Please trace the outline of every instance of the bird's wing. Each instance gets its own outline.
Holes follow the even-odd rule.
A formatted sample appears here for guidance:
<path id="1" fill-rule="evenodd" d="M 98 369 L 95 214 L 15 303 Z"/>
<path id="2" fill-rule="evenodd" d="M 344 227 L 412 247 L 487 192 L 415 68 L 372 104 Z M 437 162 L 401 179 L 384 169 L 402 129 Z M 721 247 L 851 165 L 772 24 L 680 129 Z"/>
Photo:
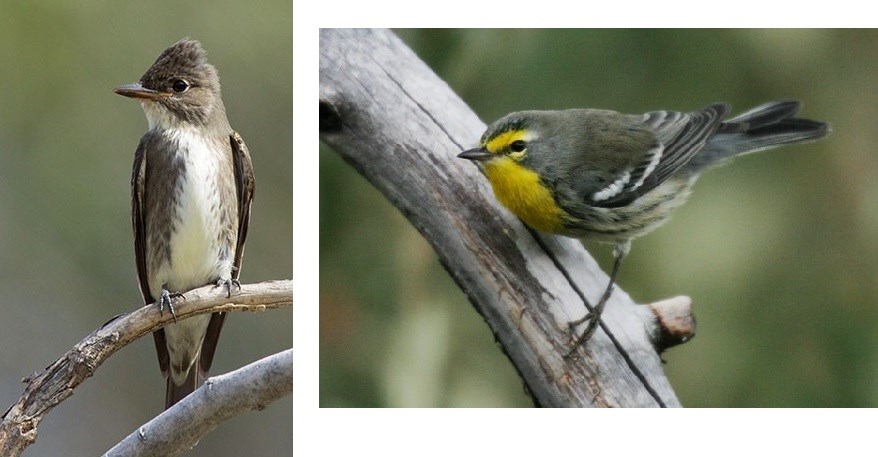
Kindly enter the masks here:
<path id="1" fill-rule="evenodd" d="M 145 190 L 147 137 L 144 137 L 136 150 L 131 181 L 132 197 L 132 221 L 134 236 L 136 267 L 141 292 L 146 305 L 155 301 L 150 292 L 147 275 L 146 260 L 145 213 Z M 169 356 L 165 340 L 164 328 L 153 332 L 160 368 L 163 376 L 167 377 L 169 373 Z"/>
<path id="2" fill-rule="evenodd" d="M 668 111 L 649 112 L 643 115 L 643 124 L 653 131 L 657 142 L 647 150 L 642 152 L 642 157 L 623 179 L 610 186 L 605 194 L 594 193 L 598 198 L 592 197 L 592 205 L 604 207 L 620 207 L 628 204 L 661 184 L 684 165 L 705 146 L 707 142 L 716 132 L 729 108 L 727 104 L 715 104 L 698 111 L 687 113 Z"/>
<path id="3" fill-rule="evenodd" d="M 255 186 L 255 181 L 252 164 L 248 150 L 240 134 L 233 131 L 229 137 L 234 166 L 234 170 L 237 190 L 236 194 L 238 202 L 238 232 L 232 274 L 232 278 L 237 280 L 239 278 L 245 241 L 249 225 L 251 207 Z M 216 348 L 219 336 L 225 317 L 225 313 L 213 313 L 207 329 L 202 347 L 199 369 L 204 377 L 209 371 Z"/>
<path id="4" fill-rule="evenodd" d="M 255 178 L 252 163 L 249 152 L 240 134 L 233 131 L 230 138 L 235 168 L 235 175 L 237 187 L 238 211 L 238 234 L 235 254 L 233 276 L 236 280 L 239 277 L 245 241 L 249 226 L 251 207 L 255 189 Z"/>

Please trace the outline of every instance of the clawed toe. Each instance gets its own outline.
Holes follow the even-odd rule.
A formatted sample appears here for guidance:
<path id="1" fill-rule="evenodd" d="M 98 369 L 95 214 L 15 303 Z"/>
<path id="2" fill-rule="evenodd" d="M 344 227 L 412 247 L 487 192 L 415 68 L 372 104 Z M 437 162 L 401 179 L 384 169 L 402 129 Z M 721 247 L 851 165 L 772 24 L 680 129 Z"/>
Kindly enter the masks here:
<path id="1" fill-rule="evenodd" d="M 179 292 L 169 292 L 167 289 L 167 284 L 163 285 L 161 295 L 158 301 L 160 315 L 163 315 L 164 310 L 166 305 L 169 310 L 176 324 L 177 318 L 173 304 L 173 299 L 178 298 L 185 300 L 184 294 Z"/>
<path id="2" fill-rule="evenodd" d="M 577 320 L 569 322 L 568 324 L 573 342 L 573 344 L 571 348 L 564 357 L 566 359 L 570 358 L 574 352 L 590 338 L 596 330 L 600 322 L 600 317 L 597 313 L 589 312 L 584 317 Z M 577 337 L 576 328 L 583 323 L 587 323 L 586 329 Z"/>
<path id="3" fill-rule="evenodd" d="M 231 290 L 233 286 L 239 291 L 241 290 L 241 285 L 238 279 L 223 279 L 221 278 L 216 281 L 215 286 L 218 287 L 225 286 L 227 291 L 227 298 L 231 298 Z"/>

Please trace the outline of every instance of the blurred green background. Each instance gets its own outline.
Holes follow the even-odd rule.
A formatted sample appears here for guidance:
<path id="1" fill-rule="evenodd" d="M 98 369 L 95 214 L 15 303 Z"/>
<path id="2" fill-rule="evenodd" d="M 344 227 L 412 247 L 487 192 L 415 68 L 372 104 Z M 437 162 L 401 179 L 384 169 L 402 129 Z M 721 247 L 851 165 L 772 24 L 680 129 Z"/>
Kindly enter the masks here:
<path id="1" fill-rule="evenodd" d="M 130 177 L 135 147 L 148 126 L 139 104 L 113 93 L 114 86 L 138 80 L 163 49 L 185 36 L 201 40 L 219 71 L 230 122 L 243 135 L 253 156 L 257 186 L 241 281 L 251 282 L 292 277 L 292 7 L 289 1 L 245 3 L 222 0 L 189 2 L 5 2 L 0 8 L 0 291 L 0 349 L 0 409 L 12 404 L 23 392 L 22 378 L 45 367 L 113 315 L 136 309 L 142 301 L 136 279 L 130 213 Z M 162 410 L 165 385 L 158 368 L 152 337 L 147 336 L 117 353 L 40 424 L 38 440 L 24 455 L 98 455 Z M 261 411 L 244 414 L 220 426 L 189 455 L 287 455 L 292 444 L 292 399 L 290 395 Z M 211 373 L 220 374 L 292 346 L 292 308 L 257 314 L 233 313 L 227 318 Z"/>
<path id="2" fill-rule="evenodd" d="M 513 110 L 583 107 L 607 108 L 630 113 L 661 109 L 693 110 L 714 102 L 730 102 L 736 113 L 768 100 L 795 98 L 804 101 L 802 116 L 831 122 L 834 133 L 822 142 L 783 148 L 739 159 L 730 165 L 704 174 L 691 198 L 662 228 L 634 242 L 618 282 L 638 302 L 645 303 L 681 294 L 691 295 L 698 324 L 696 339 L 665 354 L 665 370 L 684 407 L 878 407 L 878 207 L 878 110 L 873 98 L 878 89 L 878 33 L 868 30 L 398 30 L 400 37 L 488 123 Z M 320 402 L 322 406 L 530 406 L 517 374 L 498 349 L 486 325 L 439 264 L 427 243 L 385 199 L 325 145 L 320 155 Z M 612 249 L 591 242 L 585 246 L 609 271 Z"/>

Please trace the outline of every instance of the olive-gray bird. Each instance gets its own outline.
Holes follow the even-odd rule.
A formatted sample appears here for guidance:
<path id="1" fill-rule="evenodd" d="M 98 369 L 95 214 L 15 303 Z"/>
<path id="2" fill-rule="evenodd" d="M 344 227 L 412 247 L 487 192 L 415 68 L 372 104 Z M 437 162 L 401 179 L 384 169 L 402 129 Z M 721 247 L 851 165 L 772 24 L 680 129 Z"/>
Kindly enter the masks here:
<path id="1" fill-rule="evenodd" d="M 249 153 L 240 135 L 230 127 L 221 95 L 218 73 L 207 61 L 205 52 L 198 41 L 183 39 L 163 51 L 137 83 L 116 87 L 115 93 L 139 100 L 148 121 L 148 130 L 141 139 L 135 153 L 132 180 L 132 214 L 137 272 L 144 303 L 157 302 L 162 313 L 166 306 L 174 315 L 171 298 L 195 288 L 210 284 L 225 286 L 229 297 L 233 286 L 240 288 L 238 281 L 254 189 L 254 175 Z M 170 323 L 154 333 L 160 368 L 167 381 L 165 409 L 171 406 L 196 389 L 205 379 L 212 362 L 225 313 L 212 313 Z"/>

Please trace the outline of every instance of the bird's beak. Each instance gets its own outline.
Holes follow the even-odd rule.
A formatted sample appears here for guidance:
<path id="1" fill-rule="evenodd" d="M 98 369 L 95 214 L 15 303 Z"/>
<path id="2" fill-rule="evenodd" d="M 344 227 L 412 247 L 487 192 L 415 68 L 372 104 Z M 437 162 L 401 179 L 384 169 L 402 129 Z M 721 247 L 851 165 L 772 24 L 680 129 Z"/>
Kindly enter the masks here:
<path id="1" fill-rule="evenodd" d="M 144 87 L 139 83 L 133 83 L 120 86 L 115 88 L 114 91 L 117 94 L 132 98 L 152 100 L 157 100 L 169 97 L 173 94 L 153 90 Z"/>
<path id="2" fill-rule="evenodd" d="M 461 152 L 457 157 L 467 159 L 473 161 L 485 161 L 489 160 L 495 156 L 489 152 L 483 147 L 478 148 L 472 149 L 465 151 Z"/>

